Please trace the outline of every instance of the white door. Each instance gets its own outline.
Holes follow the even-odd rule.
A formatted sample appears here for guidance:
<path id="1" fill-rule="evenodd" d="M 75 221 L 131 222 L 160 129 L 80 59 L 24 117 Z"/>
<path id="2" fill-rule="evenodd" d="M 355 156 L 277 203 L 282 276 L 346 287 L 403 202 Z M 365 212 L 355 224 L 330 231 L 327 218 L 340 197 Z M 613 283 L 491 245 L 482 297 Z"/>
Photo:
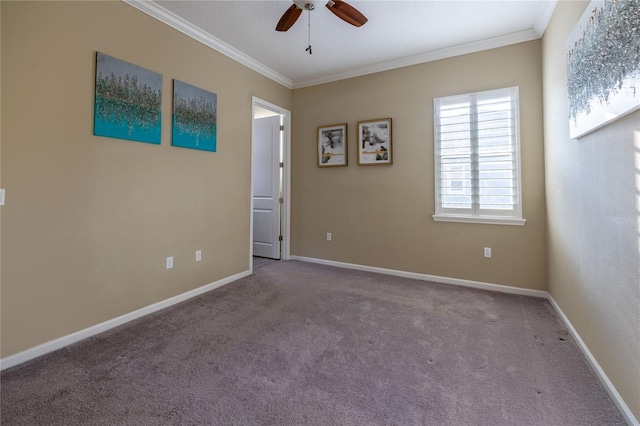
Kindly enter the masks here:
<path id="1" fill-rule="evenodd" d="M 253 252 L 254 256 L 280 259 L 280 141 L 280 115 L 270 117 L 254 119 L 253 124 L 252 164 L 253 184 Z"/>

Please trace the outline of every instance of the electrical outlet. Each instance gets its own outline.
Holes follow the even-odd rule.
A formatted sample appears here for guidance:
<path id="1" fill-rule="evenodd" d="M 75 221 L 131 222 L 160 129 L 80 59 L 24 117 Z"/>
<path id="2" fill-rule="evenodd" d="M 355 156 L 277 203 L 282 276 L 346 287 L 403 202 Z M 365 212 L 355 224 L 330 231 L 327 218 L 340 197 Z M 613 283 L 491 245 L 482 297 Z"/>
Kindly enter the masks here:
<path id="1" fill-rule="evenodd" d="M 166 260 L 166 269 L 172 269 L 173 267 L 173 257 L 167 257 Z"/>
<path id="2" fill-rule="evenodd" d="M 198 262 L 202 260 L 202 252 L 201 250 L 197 250 L 195 253 L 195 261 Z"/>
<path id="3" fill-rule="evenodd" d="M 486 258 L 490 258 L 492 257 L 491 248 L 489 247 L 484 247 L 484 257 Z"/>
<path id="4" fill-rule="evenodd" d="M 327 241 L 332 241 L 332 235 L 331 233 L 327 233 L 326 235 Z"/>
<path id="5" fill-rule="evenodd" d="M 0 206 L 4 206 L 5 204 L 5 189 L 0 189 Z"/>

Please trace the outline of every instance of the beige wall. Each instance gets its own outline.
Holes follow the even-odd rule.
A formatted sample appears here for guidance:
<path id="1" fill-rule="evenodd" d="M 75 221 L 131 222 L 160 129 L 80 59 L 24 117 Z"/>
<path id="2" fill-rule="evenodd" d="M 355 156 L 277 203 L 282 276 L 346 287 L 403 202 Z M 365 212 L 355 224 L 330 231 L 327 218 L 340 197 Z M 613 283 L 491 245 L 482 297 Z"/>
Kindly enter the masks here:
<path id="1" fill-rule="evenodd" d="M 7 205 L 2 208 L 2 330 L 2 358 L 239 272 L 249 269 L 251 95 L 256 96 L 291 110 L 291 91 L 121 2 L 1 2 L 2 96 L 2 147 L 1 180 L 7 191 Z M 163 131 L 161 146 L 93 136 L 93 112 L 96 50 L 163 74 Z M 173 77 L 218 94 L 218 153 L 170 147 L 171 96 Z M 167 271 L 164 266 L 166 256 L 175 256 L 175 268 Z M 203 260 L 195 264 L 194 251 L 203 249 Z"/>
<path id="2" fill-rule="evenodd" d="M 559 2 L 543 39 L 543 61 L 546 183 L 547 187 L 549 271 L 549 291 L 568 317 L 636 417 L 640 419 L 640 267 L 640 111 L 576 141 L 569 138 L 565 42 L 588 2 Z"/>
<path id="3" fill-rule="evenodd" d="M 492 50 L 302 89 L 294 90 L 294 116 L 292 158 L 292 254 L 301 256 L 541 290 L 546 290 L 545 212 L 542 117 L 541 44 L 539 40 Z M 438 97 L 511 86 L 520 86 L 523 207 L 526 226 L 512 226 L 434 222 L 433 99 Z M 358 166 L 356 154 L 357 121 L 391 116 L 393 123 L 393 166 Z M 316 127 L 342 122 L 348 123 L 349 167 L 317 168 Z M 483 257 L 484 246 L 492 248 L 493 256 L 490 260 Z M 333 233 L 333 241 L 326 242 L 326 232 Z"/>
<path id="4" fill-rule="evenodd" d="M 256 96 L 294 111 L 292 189 L 292 253 L 296 255 L 543 290 L 547 289 L 547 247 L 549 289 L 636 416 L 640 418 L 640 287 L 638 197 L 640 189 L 640 112 L 576 142 L 568 139 L 564 42 L 587 3 L 560 2 L 543 41 L 531 42 L 294 91 L 288 90 L 120 2 L 0 2 L 1 27 L 1 138 L 0 179 L 7 192 L 7 205 L 2 207 L 1 322 L 1 357 L 9 355 L 248 269 L 251 96 Z M 515 85 L 520 85 L 525 227 L 434 223 L 432 102 L 434 97 Z M 163 74 L 163 142 L 161 146 L 92 136 L 95 51 L 100 51 Z M 171 78 L 176 78 L 217 93 L 219 112 L 218 152 L 214 154 L 170 147 Z M 357 167 L 355 143 L 357 120 L 393 117 L 394 166 Z M 321 169 L 316 166 L 316 126 L 342 122 L 349 123 L 350 167 Z M 544 80 L 545 160 L 543 164 L 541 93 Z M 164 257 L 175 256 L 175 269 L 164 270 Z M 493 259 L 482 258 L 483 246 L 493 247 Z M 193 262 L 194 250 L 203 249 L 203 262 Z M 333 242 L 326 242 L 325 232 L 333 232 Z M 543 179 L 546 166 L 546 203 Z"/>

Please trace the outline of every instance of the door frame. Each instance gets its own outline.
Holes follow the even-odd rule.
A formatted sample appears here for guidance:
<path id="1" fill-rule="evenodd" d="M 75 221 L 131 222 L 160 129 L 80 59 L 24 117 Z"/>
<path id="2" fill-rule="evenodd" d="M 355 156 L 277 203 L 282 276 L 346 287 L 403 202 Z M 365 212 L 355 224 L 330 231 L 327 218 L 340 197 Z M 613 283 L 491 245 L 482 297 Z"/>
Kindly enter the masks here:
<path id="1" fill-rule="evenodd" d="M 281 260 L 290 260 L 290 196 L 291 190 L 290 186 L 291 170 L 290 164 L 291 152 L 290 140 L 291 138 L 291 112 L 279 106 L 254 96 L 252 96 L 252 111 L 251 120 L 252 124 L 251 141 L 251 167 L 249 168 L 251 175 L 250 183 L 251 187 L 250 192 L 250 218 L 249 253 L 249 271 L 253 273 L 253 192 L 253 155 L 254 133 L 253 127 L 256 107 L 260 107 L 275 112 L 281 116 L 284 129 L 282 136 L 282 153 L 284 166 L 282 176 L 283 202 L 281 210 L 281 234 L 283 237 L 281 244 Z"/>

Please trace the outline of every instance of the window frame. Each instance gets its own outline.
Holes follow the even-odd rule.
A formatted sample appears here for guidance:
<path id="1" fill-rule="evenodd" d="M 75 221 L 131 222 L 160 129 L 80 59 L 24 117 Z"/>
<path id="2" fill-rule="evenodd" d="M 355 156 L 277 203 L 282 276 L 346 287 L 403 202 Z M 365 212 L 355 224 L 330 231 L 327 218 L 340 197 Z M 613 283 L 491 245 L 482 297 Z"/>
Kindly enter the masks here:
<path id="1" fill-rule="evenodd" d="M 520 107 L 519 86 L 514 86 L 503 88 L 434 98 L 433 102 L 434 144 L 434 155 L 435 213 L 432 217 L 434 221 L 510 225 L 523 225 L 527 222 L 522 216 L 522 190 L 520 146 Z M 439 115 L 441 101 L 451 101 L 457 98 L 470 100 L 492 94 L 508 94 L 514 102 L 514 115 L 513 119 L 514 129 L 513 141 L 515 182 L 515 201 L 513 210 L 497 211 L 487 210 L 481 211 L 479 207 L 479 186 L 471 183 L 471 194 L 472 204 L 470 209 L 443 208 L 441 197 L 441 183 L 442 179 L 440 147 L 440 124 Z M 469 155 L 471 168 L 472 182 L 477 181 L 478 169 L 474 170 L 474 165 L 478 166 L 478 161 L 472 157 L 478 157 L 478 139 L 474 136 L 475 130 L 470 130 L 471 134 L 470 138 L 472 147 Z M 470 104 L 471 113 L 477 117 L 477 103 L 474 102 Z M 511 212 L 509 215 L 504 212 Z M 478 121 L 474 118 L 474 123 Z"/>

